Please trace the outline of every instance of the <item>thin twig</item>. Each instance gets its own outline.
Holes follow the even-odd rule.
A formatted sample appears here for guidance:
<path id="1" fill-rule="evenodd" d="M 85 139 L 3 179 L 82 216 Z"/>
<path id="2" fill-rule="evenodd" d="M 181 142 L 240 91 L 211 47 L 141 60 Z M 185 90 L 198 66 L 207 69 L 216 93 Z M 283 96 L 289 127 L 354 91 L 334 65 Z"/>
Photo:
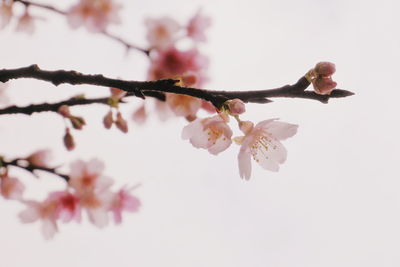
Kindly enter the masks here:
<path id="1" fill-rule="evenodd" d="M 149 57 L 150 51 L 149 49 L 145 49 L 138 46 L 130 43 L 123 39 L 104 30 L 105 31 L 99 32 L 110 39 L 119 43 L 124 46 L 127 50 L 134 49 L 143 53 Z M 68 12 L 62 10 L 50 5 L 42 4 L 30 1 L 22 0 L 14 0 L 14 2 L 18 2 L 26 6 L 31 6 L 39 8 L 44 9 L 51 12 L 56 13 L 60 15 L 67 16 Z"/>
<path id="2" fill-rule="evenodd" d="M 31 164 L 22 164 L 26 162 L 26 160 L 22 159 L 15 159 L 11 161 L 0 160 L 0 167 L 4 167 L 13 166 L 27 171 L 31 173 L 35 176 L 36 176 L 35 171 L 43 171 L 60 177 L 66 181 L 67 182 L 69 181 L 70 177 L 67 175 L 57 172 L 56 168 L 51 168 L 33 165 Z"/>

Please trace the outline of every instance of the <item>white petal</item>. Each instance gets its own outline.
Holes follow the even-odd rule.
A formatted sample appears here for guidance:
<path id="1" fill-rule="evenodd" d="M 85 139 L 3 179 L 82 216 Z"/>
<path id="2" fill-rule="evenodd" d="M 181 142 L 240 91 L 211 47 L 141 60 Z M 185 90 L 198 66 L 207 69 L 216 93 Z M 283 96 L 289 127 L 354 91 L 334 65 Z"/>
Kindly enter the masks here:
<path id="1" fill-rule="evenodd" d="M 46 240 L 51 239 L 58 230 L 58 228 L 56 222 L 52 220 L 46 219 L 42 221 L 42 233 L 44 237 Z"/>
<path id="2" fill-rule="evenodd" d="M 203 128 L 202 124 L 200 119 L 197 119 L 187 125 L 183 128 L 181 137 L 185 140 L 189 139 L 194 135 L 199 134 L 197 133 L 202 132 Z"/>
<path id="3" fill-rule="evenodd" d="M 88 209 L 87 211 L 89 218 L 90 222 L 91 222 L 96 226 L 100 228 L 101 228 L 105 227 L 108 223 L 108 215 L 106 210 L 101 208 L 97 208 L 99 209 Z"/>
<path id="4" fill-rule="evenodd" d="M 216 143 L 211 146 L 210 146 L 208 150 L 211 154 L 216 155 L 225 150 L 231 145 L 232 141 L 230 138 L 226 138 L 225 136 L 222 136 L 216 140 Z"/>
<path id="5" fill-rule="evenodd" d="M 238 155 L 239 171 L 240 177 L 244 179 L 249 180 L 251 175 L 251 155 L 244 149 L 240 149 L 240 151 Z"/>
<path id="6" fill-rule="evenodd" d="M 31 223 L 39 219 L 39 217 L 38 204 L 32 203 L 28 204 L 28 207 L 23 211 L 19 213 L 19 217 L 22 223 Z"/>
<path id="7" fill-rule="evenodd" d="M 105 167 L 103 162 L 95 158 L 89 161 L 87 165 L 87 169 L 88 173 L 93 174 L 101 174 L 103 171 Z"/>
<path id="8" fill-rule="evenodd" d="M 284 122 L 278 121 L 271 121 L 266 127 L 266 131 L 270 133 L 276 138 L 279 140 L 284 140 L 296 134 L 298 127 L 298 125 L 296 125 Z"/>

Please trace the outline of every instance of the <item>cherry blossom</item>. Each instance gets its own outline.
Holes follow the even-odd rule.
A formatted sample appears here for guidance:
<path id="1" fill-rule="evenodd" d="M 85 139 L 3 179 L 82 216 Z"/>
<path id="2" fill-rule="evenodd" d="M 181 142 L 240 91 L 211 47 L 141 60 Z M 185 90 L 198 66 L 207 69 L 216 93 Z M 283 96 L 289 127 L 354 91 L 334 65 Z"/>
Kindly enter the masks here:
<path id="1" fill-rule="evenodd" d="M 75 195 L 67 191 L 56 191 L 58 192 L 53 192 L 49 194 L 48 200 L 53 201 L 57 204 L 56 213 L 56 217 L 64 222 L 69 222 L 73 220 L 80 222 L 81 218 L 81 214 L 80 199 Z"/>
<path id="2" fill-rule="evenodd" d="M 22 199 L 22 196 L 25 189 L 25 187 L 19 180 L 19 179 L 11 177 L 8 176 L 8 172 L 7 170 L 2 174 L 0 174 L 0 192 L 2 196 L 6 199 L 18 200 Z"/>
<path id="3" fill-rule="evenodd" d="M 191 18 L 187 26 L 187 35 L 195 41 L 200 42 L 204 42 L 206 41 L 206 37 L 204 32 L 207 28 L 211 26 L 211 18 L 207 16 L 205 16 L 201 14 L 201 10 L 199 10 L 195 15 L 195 16 Z"/>
<path id="4" fill-rule="evenodd" d="M 154 47 L 159 49 L 167 47 L 171 45 L 176 41 L 177 37 L 176 35 L 179 31 L 181 27 L 178 22 L 173 19 L 169 17 L 163 17 L 159 19 L 146 18 L 145 23 L 147 30 L 147 39 L 151 47 Z"/>
<path id="5" fill-rule="evenodd" d="M 144 102 L 138 109 L 136 109 L 132 115 L 132 117 L 133 121 L 140 125 L 144 124 L 148 116 L 146 110 Z"/>
<path id="6" fill-rule="evenodd" d="M 13 9 L 12 11 L 13 4 L 13 0 L 4 0 L 1 2 L 0 11 L 0 29 L 2 29 L 8 25 L 13 15 Z"/>
<path id="7" fill-rule="evenodd" d="M 130 191 L 134 188 L 130 189 L 122 188 L 115 194 L 112 200 L 111 204 L 110 209 L 114 216 L 114 220 L 116 224 L 120 224 L 122 221 L 122 212 L 125 210 L 131 212 L 137 212 L 141 204 L 140 200 L 131 194 Z"/>
<path id="8" fill-rule="evenodd" d="M 197 119 L 189 124 L 190 125 L 185 126 L 182 132 L 182 138 L 186 140 L 187 138 L 194 147 L 207 149 L 211 154 L 216 155 L 225 150 L 231 145 L 232 141 L 231 139 L 232 135 L 232 131 L 227 123 L 227 120 L 219 115 L 203 119 Z"/>
<path id="9" fill-rule="evenodd" d="M 241 130 L 246 134 L 234 140 L 238 143 L 242 145 L 238 156 L 239 166 L 239 171 L 241 178 L 250 179 L 251 173 L 251 157 L 265 169 L 272 171 L 279 171 L 279 165 L 285 162 L 287 155 L 287 151 L 281 143 L 280 141 L 288 138 L 294 135 L 297 131 L 298 126 L 296 125 L 278 121 L 275 119 L 260 121 L 255 127 L 252 122 L 245 122 L 240 125 Z"/>
<path id="10" fill-rule="evenodd" d="M 43 202 L 31 201 L 22 201 L 27 206 L 25 210 L 18 214 L 22 223 L 32 223 L 38 220 L 42 221 L 42 228 L 41 226 L 42 233 L 45 239 L 51 239 L 55 234 L 58 230 L 57 222 L 56 222 L 58 215 L 58 205 L 57 201 L 51 199 L 47 199 Z"/>
<path id="11" fill-rule="evenodd" d="M 16 27 L 16 31 L 28 33 L 26 34 L 33 34 L 35 27 L 34 23 L 35 19 L 28 13 L 27 8 L 24 13 L 21 17 L 18 18 L 18 22 Z"/>
<path id="12" fill-rule="evenodd" d="M 120 23 L 118 13 L 121 6 L 113 2 L 113 0 L 80 0 L 78 4 L 74 5 L 68 12 L 67 16 L 69 24 L 72 28 L 76 28 L 83 25 L 91 32 L 100 32 L 105 30 L 109 24 L 115 24 Z"/>
<path id="13" fill-rule="evenodd" d="M 69 184 L 76 192 L 77 197 L 80 199 L 80 204 L 87 212 L 90 221 L 98 227 L 103 227 L 107 225 L 108 219 L 107 211 L 112 199 L 112 194 L 109 189 L 113 182 L 110 178 L 106 177 L 101 174 L 104 168 L 104 164 L 95 158 L 86 163 L 80 159 L 71 164 L 71 170 Z"/>

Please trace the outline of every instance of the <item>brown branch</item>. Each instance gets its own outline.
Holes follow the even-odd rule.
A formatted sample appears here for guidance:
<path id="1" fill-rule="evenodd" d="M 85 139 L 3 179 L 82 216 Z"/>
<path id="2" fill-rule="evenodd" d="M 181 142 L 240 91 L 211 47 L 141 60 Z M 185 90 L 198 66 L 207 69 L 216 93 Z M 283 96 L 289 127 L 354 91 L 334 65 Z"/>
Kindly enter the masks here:
<path id="1" fill-rule="evenodd" d="M 0 168 L 3 167 L 13 166 L 27 171 L 31 173 L 35 176 L 37 176 L 34 171 L 43 171 L 60 177 L 66 181 L 67 182 L 69 181 L 70 177 L 67 175 L 57 172 L 56 168 L 51 168 L 33 165 L 31 164 L 23 164 L 27 161 L 23 159 L 15 159 L 11 161 L 7 161 L 0 159 Z"/>
<path id="2" fill-rule="evenodd" d="M 240 91 L 221 91 L 183 87 L 176 85 L 177 80 L 170 79 L 151 81 L 131 81 L 109 78 L 99 74 L 95 75 L 88 75 L 73 71 L 58 70 L 54 71 L 41 70 L 36 64 L 31 66 L 15 69 L 4 69 L 0 70 L 0 82 L 6 82 L 12 79 L 27 78 L 32 78 L 45 81 L 50 82 L 57 86 L 63 83 L 75 85 L 82 84 L 96 85 L 97 86 L 118 88 L 138 97 L 145 98 L 145 95 L 157 96 L 161 93 L 171 93 L 187 95 L 209 101 L 218 109 L 226 100 L 238 98 L 245 102 L 254 103 L 264 103 L 271 102 L 270 98 L 282 97 L 287 98 L 300 98 L 316 100 L 326 104 L 330 98 L 338 98 L 353 95 L 353 93 L 349 91 L 338 89 L 334 90 L 330 95 L 320 95 L 310 91 L 305 91 L 310 84 L 306 78 L 302 76 L 294 85 L 286 85 L 279 88 L 264 90 Z M 82 104 L 90 104 L 92 100 L 97 103 L 103 103 L 104 99 L 91 100 L 87 99 L 80 102 L 76 100 L 76 105 Z M 47 104 L 42 104 L 44 109 L 48 108 Z M 17 107 L 10 107 L 10 109 L 18 110 Z"/>
<path id="3" fill-rule="evenodd" d="M 121 38 L 114 35 L 106 31 L 105 31 L 100 32 L 100 33 L 112 40 L 117 42 L 124 46 L 127 50 L 135 49 L 136 50 L 141 52 L 148 56 L 149 56 L 150 53 L 150 49 L 145 49 L 130 43 Z M 27 7 L 31 6 L 47 10 L 48 11 L 59 14 L 60 15 L 67 16 L 68 12 L 57 8 L 50 5 L 42 4 L 30 1 L 22 0 L 14 0 L 14 2 L 18 2 L 26 6 Z"/>

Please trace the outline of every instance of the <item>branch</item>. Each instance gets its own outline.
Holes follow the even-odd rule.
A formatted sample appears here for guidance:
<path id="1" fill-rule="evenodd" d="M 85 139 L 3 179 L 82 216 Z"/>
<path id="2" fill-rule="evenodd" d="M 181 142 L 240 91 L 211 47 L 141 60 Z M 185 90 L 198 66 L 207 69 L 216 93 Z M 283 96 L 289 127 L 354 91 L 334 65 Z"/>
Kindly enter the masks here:
<path id="1" fill-rule="evenodd" d="M 169 79 L 150 81 L 132 81 L 109 78 L 99 74 L 95 75 L 88 75 L 73 71 L 58 70 L 54 71 L 41 70 L 36 64 L 31 66 L 15 69 L 4 69 L 0 70 L 0 82 L 6 82 L 12 79 L 28 78 L 32 78 L 53 83 L 56 86 L 63 83 L 75 85 L 84 84 L 106 87 L 113 87 L 126 91 L 130 94 L 144 99 L 146 95 L 162 97 L 161 93 L 173 93 L 186 95 L 209 101 L 217 108 L 220 108 L 223 103 L 228 100 L 238 98 L 247 103 L 267 103 L 272 101 L 268 98 L 282 97 L 287 98 L 300 98 L 316 100 L 326 104 L 330 98 L 339 98 L 354 95 L 350 91 L 338 89 L 334 90 L 330 95 L 321 95 L 317 94 L 312 91 L 304 91 L 311 84 L 305 77 L 301 77 L 295 84 L 273 89 L 244 91 L 224 91 L 201 89 L 187 87 L 183 87 L 176 85 L 179 80 Z M 88 99 L 78 101 L 66 100 L 76 105 L 80 105 L 94 103 L 102 103 L 106 99 L 100 98 L 92 100 Z M 48 110 L 48 104 L 42 104 L 43 110 L 38 111 Z M 8 108 L 18 110 L 17 106 Z"/>
<path id="2" fill-rule="evenodd" d="M 37 170 L 46 172 L 60 177 L 66 181 L 67 182 L 69 181 L 70 177 L 67 175 L 57 172 L 56 168 L 51 168 L 33 165 L 31 164 L 24 164 L 22 163 L 26 161 L 22 159 L 17 159 L 10 161 L 5 161 L 1 159 L 0 160 L 0 168 L 3 167 L 13 166 L 27 171 L 31 173 L 35 176 L 37 176 L 35 173 Z"/>
<path id="3" fill-rule="evenodd" d="M 130 43 L 126 41 L 121 38 L 114 35 L 106 31 L 105 31 L 100 32 L 100 33 L 112 40 L 117 42 L 126 47 L 127 50 L 134 49 L 143 53 L 148 57 L 150 53 L 150 49 L 145 49 Z M 31 6 L 32 6 L 46 10 L 60 15 L 67 16 L 69 12 L 61 10 L 50 5 L 47 5 L 24 0 L 14 0 L 14 2 L 18 2 L 26 6 L 26 7 Z"/>

